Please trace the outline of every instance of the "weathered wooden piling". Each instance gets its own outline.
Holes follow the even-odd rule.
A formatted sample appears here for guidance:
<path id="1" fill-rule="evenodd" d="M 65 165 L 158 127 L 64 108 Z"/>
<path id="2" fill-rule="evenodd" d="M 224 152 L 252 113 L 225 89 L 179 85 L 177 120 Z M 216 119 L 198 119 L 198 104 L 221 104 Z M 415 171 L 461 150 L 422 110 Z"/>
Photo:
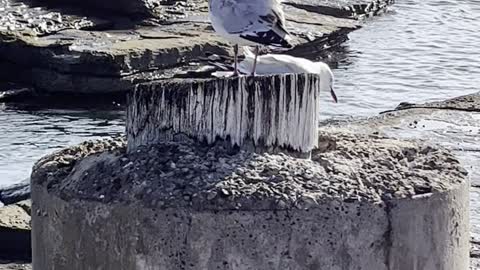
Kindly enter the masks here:
<path id="1" fill-rule="evenodd" d="M 127 113 L 127 134 L 129 151 L 135 150 L 138 146 L 175 140 L 183 136 L 211 145 L 223 140 L 229 145 L 261 151 L 275 152 L 280 149 L 299 154 L 308 154 L 317 144 L 318 133 L 317 128 L 320 104 L 320 77 L 315 74 L 283 74 L 273 76 L 199 79 L 182 79 L 142 84 L 129 94 Z"/>

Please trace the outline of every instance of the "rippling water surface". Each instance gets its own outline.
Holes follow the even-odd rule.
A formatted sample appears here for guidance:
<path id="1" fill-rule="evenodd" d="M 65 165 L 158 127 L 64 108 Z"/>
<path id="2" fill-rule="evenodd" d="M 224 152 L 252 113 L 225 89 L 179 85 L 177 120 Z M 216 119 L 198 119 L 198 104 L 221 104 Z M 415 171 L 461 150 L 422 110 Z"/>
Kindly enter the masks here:
<path id="1" fill-rule="evenodd" d="M 347 54 L 334 72 L 336 77 L 336 89 L 341 104 L 332 104 L 326 94 L 323 112 L 323 118 L 344 118 L 354 116 L 368 116 L 393 108 L 401 102 L 423 102 L 443 99 L 480 91 L 480 1 L 472 0 L 424 0 L 420 1 L 399 0 L 385 15 L 370 20 L 363 28 L 351 34 L 351 40 L 343 46 Z M 68 145 L 72 145 L 88 139 L 117 134 L 123 132 L 123 110 L 85 110 L 22 108 L 0 105 L 0 185 L 16 182 L 29 176 L 32 164 L 41 156 Z"/>
<path id="2" fill-rule="evenodd" d="M 73 145 L 89 139 L 118 135 L 124 131 L 124 112 L 120 110 L 83 110 L 61 109 L 43 109 L 28 107 L 8 106 L 0 104 L 0 186 L 17 182 L 26 178 L 30 175 L 32 165 L 36 160 L 45 155 L 68 145 Z"/>
<path id="3" fill-rule="evenodd" d="M 345 46 L 348 55 L 334 72 L 336 76 L 336 87 L 341 103 L 335 105 L 325 102 L 325 117 L 367 116 L 396 107 L 401 102 L 418 102 L 435 101 L 480 91 L 480 1 L 470 0 L 397 0 L 388 13 L 369 21 L 364 28 L 350 34 L 351 39 Z"/>

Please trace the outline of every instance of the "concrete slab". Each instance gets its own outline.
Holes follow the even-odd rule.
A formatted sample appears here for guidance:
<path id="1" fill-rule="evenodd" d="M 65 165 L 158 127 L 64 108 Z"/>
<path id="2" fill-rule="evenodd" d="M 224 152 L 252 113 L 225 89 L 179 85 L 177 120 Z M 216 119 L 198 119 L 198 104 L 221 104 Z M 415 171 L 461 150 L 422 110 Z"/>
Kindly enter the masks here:
<path id="1" fill-rule="evenodd" d="M 110 147 L 112 142 L 94 143 L 83 149 L 80 160 L 58 167 L 65 151 L 45 158 L 36 165 L 32 176 L 34 268 L 41 268 L 54 264 L 56 269 L 175 269 L 179 268 L 192 269 L 275 269 L 410 269 L 421 265 L 423 269 L 467 269 L 469 260 L 468 185 L 465 171 L 449 152 L 431 146 L 381 137 L 338 133 L 324 133 L 319 142 L 322 147 L 312 154 L 312 160 L 299 159 L 279 154 L 260 154 L 230 151 L 220 146 L 208 147 L 185 143 L 165 143 L 138 149 L 133 153 L 125 153 L 125 146 Z M 93 149 L 111 149 L 105 152 Z"/>

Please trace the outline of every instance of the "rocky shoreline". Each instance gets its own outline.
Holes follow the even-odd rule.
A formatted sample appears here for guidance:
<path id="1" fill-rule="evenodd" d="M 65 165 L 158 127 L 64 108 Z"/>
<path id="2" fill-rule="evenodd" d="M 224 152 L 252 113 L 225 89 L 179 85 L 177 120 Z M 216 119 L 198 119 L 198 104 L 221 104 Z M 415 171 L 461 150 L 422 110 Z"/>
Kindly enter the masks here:
<path id="1" fill-rule="evenodd" d="M 28 88 L 31 95 L 39 94 L 43 95 L 55 93 L 89 94 L 122 93 L 131 89 L 138 83 L 165 78 L 170 78 L 186 71 L 198 69 L 202 65 L 202 60 L 210 54 L 227 55 L 231 49 L 219 36 L 214 33 L 208 21 L 208 8 L 206 0 L 178 1 L 134 1 L 106 2 L 99 5 L 94 1 L 68 1 L 68 5 L 59 5 L 59 1 L 47 1 L 48 4 L 39 5 L 36 1 L 25 1 L 1 0 L 0 6 L 0 68 L 5 71 L 0 76 L 0 81 L 6 81 L 24 85 L 21 87 L 11 86 L 7 94 L 0 93 L 0 101 L 6 96 L 10 101 L 16 92 L 22 94 L 24 100 Z M 291 0 L 284 1 L 289 29 L 293 34 L 298 45 L 288 53 L 295 55 L 328 57 L 339 45 L 348 39 L 347 34 L 360 27 L 363 18 L 382 12 L 393 0 L 360 0 L 326 1 Z M 143 10 L 150 10 L 147 15 Z M 295 18 L 302 18 L 301 22 Z"/>

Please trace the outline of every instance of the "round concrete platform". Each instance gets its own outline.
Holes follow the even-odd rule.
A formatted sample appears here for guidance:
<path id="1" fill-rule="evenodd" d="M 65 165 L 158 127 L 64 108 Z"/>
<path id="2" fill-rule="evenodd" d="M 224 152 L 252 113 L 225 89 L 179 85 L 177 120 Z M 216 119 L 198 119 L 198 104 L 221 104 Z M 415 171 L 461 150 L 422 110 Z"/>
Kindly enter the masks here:
<path id="1" fill-rule="evenodd" d="M 456 159 L 446 151 L 413 142 L 348 134 L 322 134 L 319 141 L 320 149 L 313 151 L 311 160 L 298 159 L 284 155 L 261 154 L 232 151 L 221 146 L 203 147 L 188 143 L 167 143 L 141 148 L 133 153 L 127 153 L 123 141 L 114 140 L 83 144 L 46 157 L 36 164 L 32 177 L 33 269 L 197 269 L 275 269 L 436 270 L 467 270 L 469 260 L 468 177 Z"/>

